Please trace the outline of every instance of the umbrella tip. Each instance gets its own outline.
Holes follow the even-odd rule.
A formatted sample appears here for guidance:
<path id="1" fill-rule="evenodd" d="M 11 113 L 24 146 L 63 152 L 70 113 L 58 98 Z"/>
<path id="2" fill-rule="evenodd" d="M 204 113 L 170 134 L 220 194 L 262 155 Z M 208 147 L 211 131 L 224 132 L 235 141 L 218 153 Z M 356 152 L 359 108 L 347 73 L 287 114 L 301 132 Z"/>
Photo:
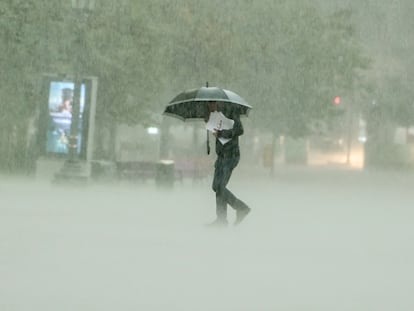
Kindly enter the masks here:
<path id="1" fill-rule="evenodd" d="M 209 87 L 209 84 L 207 80 L 206 83 L 206 87 Z"/>

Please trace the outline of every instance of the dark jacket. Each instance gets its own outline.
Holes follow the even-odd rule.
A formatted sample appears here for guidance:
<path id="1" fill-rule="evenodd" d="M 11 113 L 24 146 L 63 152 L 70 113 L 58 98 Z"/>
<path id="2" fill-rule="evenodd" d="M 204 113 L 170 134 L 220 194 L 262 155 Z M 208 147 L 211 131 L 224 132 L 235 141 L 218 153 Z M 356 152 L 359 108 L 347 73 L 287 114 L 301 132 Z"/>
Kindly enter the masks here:
<path id="1" fill-rule="evenodd" d="M 217 156 L 226 158 L 235 157 L 240 157 L 239 140 L 239 136 L 243 134 L 244 130 L 242 124 L 238 115 L 233 114 L 230 118 L 230 119 L 234 120 L 234 124 L 232 129 L 218 131 L 217 137 L 221 138 L 219 137 L 231 139 L 230 141 L 223 145 L 217 138 L 216 140 L 216 152 Z"/>

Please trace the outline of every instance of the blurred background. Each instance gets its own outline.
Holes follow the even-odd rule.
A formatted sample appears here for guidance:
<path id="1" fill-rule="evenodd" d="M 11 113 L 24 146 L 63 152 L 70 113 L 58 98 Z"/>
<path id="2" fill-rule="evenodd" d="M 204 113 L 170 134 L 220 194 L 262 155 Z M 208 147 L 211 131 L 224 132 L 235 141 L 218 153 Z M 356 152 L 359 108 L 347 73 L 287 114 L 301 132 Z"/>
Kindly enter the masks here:
<path id="1" fill-rule="evenodd" d="M 412 186 L 414 181 L 414 88 L 410 85 L 414 72 L 414 1 L 408 0 L 0 0 L 0 310 L 12 311 L 101 310 L 203 310 L 248 311 L 257 310 L 414 311 L 412 296 L 414 273 Z M 218 232 L 205 230 L 203 224 L 215 216 L 215 197 L 209 186 L 215 158 L 213 141 L 211 154 L 207 156 L 205 123 L 197 121 L 184 122 L 162 115 L 166 106 L 179 92 L 208 84 L 239 93 L 253 108 L 248 117 L 243 117 L 244 135 L 240 137 L 241 159 L 229 187 L 252 207 L 252 212 L 241 226 Z M 93 181 L 86 187 L 55 187 L 53 181 Z M 157 185 L 177 187 L 172 192 L 153 186 L 154 179 Z M 229 219 L 232 224 L 236 214 L 231 209 Z"/>
<path id="2" fill-rule="evenodd" d="M 373 0 L 228 0 L 224 1 L 182 0 L 111 0 L 78 1 L 14 0 L 0 2 L 0 69 L 0 171 L 4 174 L 20 174 L 34 176 L 46 167 L 58 168 L 69 156 L 92 163 L 91 176 L 98 178 L 107 173 L 103 167 L 118 163 L 145 163 L 172 160 L 182 175 L 201 176 L 208 174 L 214 157 L 206 155 L 206 133 L 203 123 L 181 121 L 162 116 L 163 109 L 175 95 L 184 90 L 209 85 L 233 90 L 246 99 L 253 109 L 248 118 L 241 119 L 246 129 L 241 141 L 242 157 L 241 167 L 273 172 L 275 168 L 291 164 L 324 167 L 343 167 L 360 170 L 368 168 L 413 169 L 414 119 L 414 91 L 409 82 L 414 72 L 412 29 L 414 8 L 410 0 L 381 1 Z M 53 94 L 59 82 L 65 87 L 67 82 L 80 86 L 74 96 L 83 96 L 72 104 L 78 104 L 78 151 L 74 156 L 65 148 L 71 135 L 70 119 L 55 115 L 61 111 L 52 110 Z M 54 127 L 52 131 L 46 117 L 53 117 Z"/>

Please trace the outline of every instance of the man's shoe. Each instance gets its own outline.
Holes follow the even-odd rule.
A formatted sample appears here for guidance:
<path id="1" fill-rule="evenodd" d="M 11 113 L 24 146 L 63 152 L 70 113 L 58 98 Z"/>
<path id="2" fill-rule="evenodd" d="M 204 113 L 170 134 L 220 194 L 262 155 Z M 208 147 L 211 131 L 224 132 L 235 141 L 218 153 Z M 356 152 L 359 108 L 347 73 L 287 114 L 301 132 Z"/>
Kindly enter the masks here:
<path id="1" fill-rule="evenodd" d="M 212 228 L 225 228 L 229 225 L 228 224 L 227 220 L 219 219 L 217 219 L 211 223 L 210 223 L 205 226 Z"/>
<path id="2" fill-rule="evenodd" d="M 239 225 L 248 214 L 250 213 L 251 209 L 248 207 L 241 209 L 236 211 L 236 219 L 234 225 Z"/>

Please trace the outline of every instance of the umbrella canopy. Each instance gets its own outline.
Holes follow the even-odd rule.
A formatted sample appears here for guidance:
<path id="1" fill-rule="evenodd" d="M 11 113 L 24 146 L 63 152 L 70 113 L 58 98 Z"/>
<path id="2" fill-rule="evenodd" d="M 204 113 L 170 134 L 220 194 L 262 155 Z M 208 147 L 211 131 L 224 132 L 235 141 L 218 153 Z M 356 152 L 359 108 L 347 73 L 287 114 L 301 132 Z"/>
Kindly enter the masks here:
<path id="1" fill-rule="evenodd" d="M 168 104 L 164 111 L 164 114 L 176 117 L 182 120 L 191 119 L 204 119 L 206 114 L 207 108 L 206 102 L 217 101 L 220 105 L 231 109 L 235 112 L 247 116 L 251 108 L 252 108 L 244 99 L 234 92 L 216 87 L 200 87 L 202 88 L 187 90 L 179 94 L 172 100 Z"/>

